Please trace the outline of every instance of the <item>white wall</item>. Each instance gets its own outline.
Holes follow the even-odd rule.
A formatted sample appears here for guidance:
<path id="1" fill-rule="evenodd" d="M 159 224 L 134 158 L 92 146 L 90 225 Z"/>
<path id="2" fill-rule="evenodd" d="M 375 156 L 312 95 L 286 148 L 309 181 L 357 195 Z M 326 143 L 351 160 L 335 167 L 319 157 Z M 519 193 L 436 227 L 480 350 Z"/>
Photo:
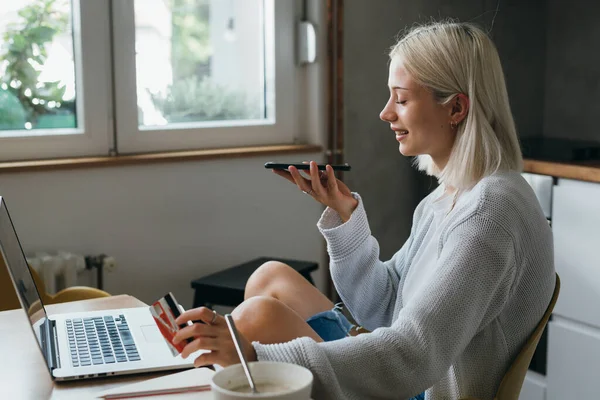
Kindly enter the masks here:
<path id="1" fill-rule="evenodd" d="M 171 290 L 186 308 L 192 306 L 191 280 L 232 265 L 260 256 L 274 256 L 319 261 L 321 268 L 314 276 L 318 286 L 324 288 L 325 258 L 324 240 L 315 226 L 323 207 L 292 185 L 262 167 L 265 161 L 320 160 L 321 154 L 294 155 L 196 161 L 89 169 L 5 174 L 0 174 L 0 195 L 5 197 L 25 253 L 62 249 L 87 254 L 105 253 L 116 257 L 118 269 L 105 275 L 105 289 L 113 294 L 128 293 L 148 303 Z"/>

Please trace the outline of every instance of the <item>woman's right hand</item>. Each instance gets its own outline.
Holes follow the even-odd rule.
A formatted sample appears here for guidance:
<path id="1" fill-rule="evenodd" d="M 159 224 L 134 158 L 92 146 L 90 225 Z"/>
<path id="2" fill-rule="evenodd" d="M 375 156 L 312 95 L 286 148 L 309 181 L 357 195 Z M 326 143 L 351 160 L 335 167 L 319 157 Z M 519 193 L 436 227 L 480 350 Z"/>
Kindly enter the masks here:
<path id="1" fill-rule="evenodd" d="M 333 169 L 330 165 L 326 165 L 326 172 L 319 171 L 316 162 L 310 161 L 310 180 L 301 175 L 297 168 L 290 166 L 287 171 L 274 169 L 274 173 L 297 185 L 297 187 L 305 193 L 310 195 L 316 200 L 322 204 L 336 211 L 344 222 L 348 221 L 353 211 L 358 205 L 358 201 L 353 197 L 349 188 L 341 181 L 336 178 Z"/>

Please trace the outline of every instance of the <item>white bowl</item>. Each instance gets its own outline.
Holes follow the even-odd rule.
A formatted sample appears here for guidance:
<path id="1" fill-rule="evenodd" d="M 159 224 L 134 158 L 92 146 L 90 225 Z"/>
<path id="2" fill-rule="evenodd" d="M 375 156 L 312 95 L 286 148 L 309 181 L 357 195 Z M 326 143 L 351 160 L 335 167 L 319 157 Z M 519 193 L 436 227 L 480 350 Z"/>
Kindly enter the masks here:
<path id="1" fill-rule="evenodd" d="M 260 361 L 248 363 L 254 381 L 260 393 L 255 394 L 236 391 L 234 389 L 249 385 L 241 364 L 232 365 L 221 370 L 213 375 L 211 383 L 214 399 L 221 400 L 265 399 L 274 400 L 310 400 L 313 378 L 311 371 L 299 365 L 278 362 Z M 280 390 L 273 392 L 260 391 L 265 384 L 278 386 Z"/>

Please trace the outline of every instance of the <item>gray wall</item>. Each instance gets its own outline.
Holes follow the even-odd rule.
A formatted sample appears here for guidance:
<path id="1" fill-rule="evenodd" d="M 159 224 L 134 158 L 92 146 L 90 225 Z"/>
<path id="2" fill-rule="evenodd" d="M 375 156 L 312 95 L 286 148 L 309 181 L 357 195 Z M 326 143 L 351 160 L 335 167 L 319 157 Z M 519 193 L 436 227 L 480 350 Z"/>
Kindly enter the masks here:
<path id="1" fill-rule="evenodd" d="M 414 208 L 426 193 L 437 185 L 435 180 L 417 173 L 410 165 L 411 160 L 401 155 L 393 133 L 387 124 L 379 120 L 379 113 L 387 100 L 388 50 L 394 43 L 398 33 L 414 23 L 449 17 L 475 22 L 489 30 L 497 2 L 489 0 L 467 0 L 459 2 L 444 0 L 410 1 L 370 0 L 345 0 L 344 5 L 344 104 L 345 160 L 353 165 L 353 171 L 344 176 L 351 189 L 360 193 L 364 200 L 373 233 L 380 243 L 382 259 L 387 259 L 402 246 L 409 234 Z M 497 44 L 507 77 L 507 84 L 518 128 L 522 135 L 535 135 L 542 129 L 545 35 L 544 7 L 535 2 L 503 1 L 494 21 L 492 36 Z"/>
<path id="2" fill-rule="evenodd" d="M 501 59 L 505 75 L 512 111 L 520 138 L 542 135 L 543 131 L 544 99 L 546 51 L 546 5 L 544 1 L 501 0 L 499 8 L 491 32 L 491 36 L 497 46 Z M 493 10 L 485 14 L 486 26 L 489 28 L 497 4 L 496 0 L 485 0 L 487 10 Z"/>
<path id="3" fill-rule="evenodd" d="M 568 2 L 560 0 L 548 0 L 547 33 L 547 51 L 544 134 L 549 137 L 554 137 L 600 141 L 600 125 L 597 118 L 600 113 L 600 26 L 598 22 L 600 17 L 600 3 L 586 0 L 572 0 Z"/>

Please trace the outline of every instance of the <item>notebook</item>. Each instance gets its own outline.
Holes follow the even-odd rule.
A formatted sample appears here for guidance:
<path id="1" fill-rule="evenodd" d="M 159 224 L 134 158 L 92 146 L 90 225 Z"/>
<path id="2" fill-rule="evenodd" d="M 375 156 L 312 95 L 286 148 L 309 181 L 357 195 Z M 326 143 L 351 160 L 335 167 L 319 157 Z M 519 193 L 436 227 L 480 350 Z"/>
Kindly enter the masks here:
<path id="1" fill-rule="evenodd" d="M 215 372 L 208 368 L 197 368 L 144 381 L 115 388 L 97 393 L 95 398 L 102 399 L 150 399 L 154 400 L 193 399 L 213 399 L 210 389 L 211 379 Z"/>

